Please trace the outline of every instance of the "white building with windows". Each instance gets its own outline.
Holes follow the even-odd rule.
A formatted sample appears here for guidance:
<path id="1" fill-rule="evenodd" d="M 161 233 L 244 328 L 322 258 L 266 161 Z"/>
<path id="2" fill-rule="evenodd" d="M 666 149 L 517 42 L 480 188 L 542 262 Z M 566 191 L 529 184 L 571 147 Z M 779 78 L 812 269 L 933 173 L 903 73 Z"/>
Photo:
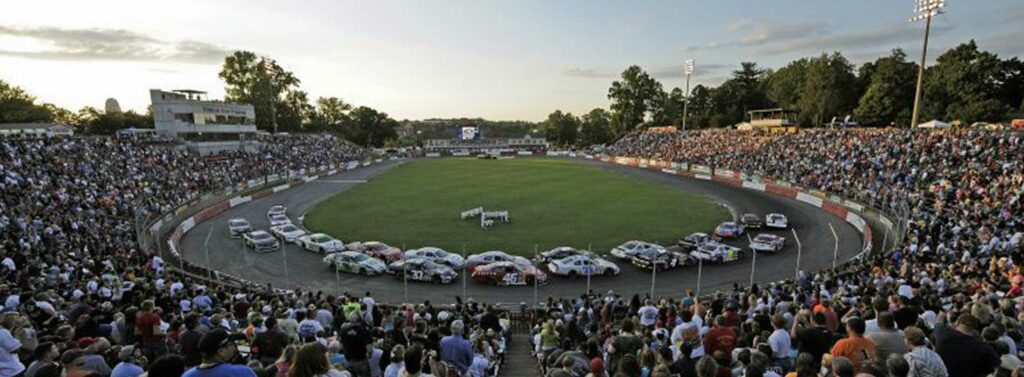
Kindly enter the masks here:
<path id="1" fill-rule="evenodd" d="M 183 142 L 188 148 L 204 154 L 228 150 L 237 150 L 258 147 L 257 132 L 254 107 L 249 104 L 231 103 L 204 99 L 206 92 L 191 90 L 175 90 L 169 91 L 150 89 L 155 129 L 157 133 Z"/>

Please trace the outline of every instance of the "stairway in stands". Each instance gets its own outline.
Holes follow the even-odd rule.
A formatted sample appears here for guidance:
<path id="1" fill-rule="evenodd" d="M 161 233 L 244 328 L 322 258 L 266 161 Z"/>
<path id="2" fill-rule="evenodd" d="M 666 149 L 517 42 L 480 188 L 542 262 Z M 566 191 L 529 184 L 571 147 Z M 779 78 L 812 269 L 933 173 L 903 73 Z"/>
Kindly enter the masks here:
<path id="1" fill-rule="evenodd" d="M 536 360 L 531 354 L 529 339 L 529 333 L 514 333 L 509 347 L 506 351 L 506 357 L 505 362 L 499 373 L 501 377 L 537 377 L 540 373 L 538 369 Z"/>

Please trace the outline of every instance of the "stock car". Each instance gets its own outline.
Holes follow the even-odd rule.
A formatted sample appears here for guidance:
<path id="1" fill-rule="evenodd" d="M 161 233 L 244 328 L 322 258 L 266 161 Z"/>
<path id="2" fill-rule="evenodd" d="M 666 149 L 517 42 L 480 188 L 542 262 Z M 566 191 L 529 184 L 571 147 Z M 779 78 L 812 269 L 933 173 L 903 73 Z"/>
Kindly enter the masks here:
<path id="1" fill-rule="evenodd" d="M 270 228 L 272 234 L 276 237 L 281 239 L 285 242 L 298 244 L 300 237 L 304 236 L 306 232 L 292 224 L 286 224 L 282 225 L 276 226 Z"/>
<path id="2" fill-rule="evenodd" d="M 590 252 L 566 246 L 562 246 L 546 251 L 540 253 L 537 257 L 537 262 L 542 264 L 565 258 L 572 256 L 584 254 L 590 254 Z"/>
<path id="3" fill-rule="evenodd" d="M 696 249 L 701 245 L 714 239 L 711 236 L 705 233 L 696 232 L 698 233 L 693 233 L 683 238 L 678 241 L 678 245 L 687 251 Z"/>
<path id="4" fill-rule="evenodd" d="M 246 219 L 240 218 L 236 218 L 228 220 L 228 227 L 231 238 L 235 238 L 242 237 L 246 233 L 252 231 L 252 228 L 250 224 Z"/>
<path id="5" fill-rule="evenodd" d="M 743 227 L 747 229 L 758 229 L 762 228 L 764 224 L 759 216 L 751 213 L 747 213 L 742 216 L 740 222 Z"/>
<path id="6" fill-rule="evenodd" d="M 753 238 L 749 246 L 752 251 L 757 252 L 769 252 L 774 253 L 782 251 L 786 243 L 786 238 L 772 234 L 762 233 Z"/>
<path id="7" fill-rule="evenodd" d="M 719 263 L 729 262 L 737 260 L 743 256 L 743 252 L 740 248 L 734 247 L 716 242 L 708 242 L 699 247 L 697 250 L 690 252 L 690 256 L 699 261 Z"/>
<path id="8" fill-rule="evenodd" d="M 624 260 L 628 260 L 632 258 L 633 255 L 650 250 L 665 249 L 658 245 L 641 241 L 631 240 L 633 241 L 628 241 L 612 249 L 610 253 L 617 258 Z"/>
<path id="9" fill-rule="evenodd" d="M 386 272 L 395 276 L 401 279 L 416 281 L 425 281 L 446 284 L 453 282 L 458 276 L 456 272 L 446 265 L 439 264 L 424 258 L 410 258 L 396 261 L 388 265 Z"/>
<path id="10" fill-rule="evenodd" d="M 743 234 L 743 227 L 735 222 L 729 221 L 728 222 L 724 222 L 717 226 L 713 234 L 714 237 L 718 239 L 729 238 L 736 238 Z"/>
<path id="11" fill-rule="evenodd" d="M 323 263 L 329 267 L 339 271 L 355 273 L 362 275 L 376 275 L 384 273 L 387 269 L 387 265 L 383 261 L 355 251 L 346 251 L 329 254 L 323 258 Z"/>
<path id="12" fill-rule="evenodd" d="M 404 258 L 411 258 L 420 257 L 428 259 L 434 262 L 446 265 L 454 269 L 462 269 L 465 263 L 463 258 L 459 255 L 451 253 L 439 248 L 433 247 L 423 247 L 423 248 L 408 250 L 404 253 Z"/>
<path id="13" fill-rule="evenodd" d="M 267 232 L 262 230 L 256 230 L 243 235 L 243 242 L 246 248 L 251 248 L 257 252 L 274 251 L 279 250 L 281 246 L 279 241 Z"/>
<path id="14" fill-rule="evenodd" d="M 547 264 L 547 268 L 551 273 L 572 278 L 578 276 L 597 275 L 612 276 L 620 273 L 620 268 L 613 263 L 603 258 L 591 255 L 581 254 L 577 254 L 554 260 Z"/>
<path id="15" fill-rule="evenodd" d="M 631 260 L 632 264 L 643 269 L 651 269 L 656 267 L 658 271 L 663 271 L 672 269 L 678 266 L 683 266 L 693 264 L 693 258 L 686 254 L 674 252 L 664 249 L 658 250 L 650 250 L 634 255 Z"/>
<path id="16" fill-rule="evenodd" d="M 282 205 L 274 205 L 268 210 L 267 215 L 269 217 L 272 215 L 278 214 L 282 215 L 286 215 L 287 211 L 286 207 Z"/>
<path id="17" fill-rule="evenodd" d="M 766 216 L 765 225 L 769 228 L 782 229 L 786 229 L 788 226 L 788 220 L 786 216 L 782 214 L 776 213 L 771 213 Z"/>
<path id="18" fill-rule="evenodd" d="M 277 226 L 284 225 L 293 223 L 286 215 L 282 214 L 273 214 L 268 216 L 268 219 L 271 227 Z"/>
<path id="19" fill-rule="evenodd" d="M 298 240 L 298 244 L 308 251 L 316 251 L 325 254 L 343 251 L 345 248 L 345 244 L 341 241 L 322 233 L 315 233 L 302 236 Z"/>
<path id="20" fill-rule="evenodd" d="M 533 266 L 521 266 L 511 262 L 497 262 L 478 266 L 472 273 L 472 279 L 478 283 L 500 285 L 531 285 L 535 283 L 546 283 L 548 278 L 546 274 L 539 269 Z"/>
<path id="21" fill-rule="evenodd" d="M 403 255 L 402 251 L 399 248 L 391 246 L 381 242 L 373 241 L 369 241 L 365 242 L 354 242 L 347 245 L 348 250 L 360 252 L 368 255 L 372 257 L 380 259 L 388 263 L 402 259 Z"/>
<path id="22" fill-rule="evenodd" d="M 487 251 L 485 252 L 468 256 L 465 261 L 466 270 L 473 271 L 478 266 L 492 263 L 505 261 L 514 263 L 523 266 L 532 266 L 533 264 L 529 259 L 519 256 L 514 256 L 502 251 Z"/>

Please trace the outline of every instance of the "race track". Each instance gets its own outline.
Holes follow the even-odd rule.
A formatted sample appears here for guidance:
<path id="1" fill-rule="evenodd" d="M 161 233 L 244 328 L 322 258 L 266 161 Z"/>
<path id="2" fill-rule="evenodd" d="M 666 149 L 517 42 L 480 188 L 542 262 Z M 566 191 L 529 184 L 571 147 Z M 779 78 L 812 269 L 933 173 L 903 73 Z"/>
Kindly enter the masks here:
<path id="1" fill-rule="evenodd" d="M 348 292 L 359 296 L 370 290 L 377 299 L 390 302 L 417 302 L 450 303 L 457 294 L 480 301 L 505 304 L 533 303 L 535 298 L 542 301 L 549 297 L 569 297 L 583 295 L 587 286 L 587 278 L 569 279 L 552 275 L 549 284 L 536 287 L 497 287 L 462 281 L 462 277 L 451 285 L 420 283 L 405 283 L 391 276 L 370 277 L 335 273 L 322 264 L 320 255 L 307 252 L 292 244 L 285 245 L 283 252 L 260 254 L 245 251 L 240 240 L 228 237 L 226 226 L 227 219 L 239 217 L 248 219 L 255 229 L 267 229 L 266 211 L 275 204 L 286 205 L 291 218 L 300 226 L 298 219 L 321 201 L 385 172 L 404 161 L 386 161 L 381 163 L 329 176 L 229 209 L 218 216 L 196 226 L 182 238 L 179 248 L 188 261 L 252 281 L 280 288 L 296 288 L 333 293 Z M 787 238 L 787 248 L 779 254 L 759 254 L 754 269 L 756 283 L 794 278 L 798 254 L 794 231 L 802 246 L 800 269 L 809 272 L 832 267 L 834 255 L 841 262 L 858 254 L 862 246 L 861 235 L 851 225 L 811 205 L 761 192 L 641 169 L 589 160 L 577 160 L 583 164 L 590 164 L 635 178 L 663 183 L 709 197 L 726 206 L 738 216 L 748 212 L 764 215 L 773 211 L 787 215 L 791 230 L 767 231 Z M 622 274 L 612 277 L 594 277 L 590 282 L 592 290 L 603 293 L 612 290 L 626 296 L 651 292 L 652 273 L 607 256 L 621 267 Z M 726 265 L 703 265 L 700 293 L 729 289 L 735 284 L 749 284 L 754 259 L 749 251 L 743 259 Z M 697 289 L 698 268 L 694 266 L 659 273 L 654 277 L 655 295 L 679 297 L 687 289 Z M 744 238 L 726 243 L 746 248 L 748 241 Z M 570 245 L 583 249 L 587 245 Z M 603 254 L 608 250 L 594 250 Z"/>

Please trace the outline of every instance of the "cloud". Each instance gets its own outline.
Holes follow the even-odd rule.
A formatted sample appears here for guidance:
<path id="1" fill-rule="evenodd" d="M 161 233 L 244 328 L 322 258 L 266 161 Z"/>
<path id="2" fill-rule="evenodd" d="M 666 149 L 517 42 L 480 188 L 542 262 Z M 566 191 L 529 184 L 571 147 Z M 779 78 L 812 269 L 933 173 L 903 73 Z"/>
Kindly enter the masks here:
<path id="1" fill-rule="evenodd" d="M 594 68 L 572 67 L 564 70 L 561 75 L 571 77 L 611 79 L 618 79 L 625 68 L 617 70 L 610 68 Z M 659 65 L 647 67 L 641 67 L 651 76 L 658 79 L 670 79 L 682 77 L 682 63 L 675 65 Z M 731 68 L 731 66 L 723 64 L 708 63 L 704 64 L 697 62 L 695 71 L 692 77 L 696 78 L 709 76 L 723 69 Z"/>
<path id="2" fill-rule="evenodd" d="M 611 72 L 603 71 L 599 71 L 594 69 L 586 68 L 575 67 L 571 67 L 564 70 L 562 73 L 565 76 L 573 77 L 592 78 L 602 78 L 613 77 L 617 75 Z"/>
<path id="3" fill-rule="evenodd" d="M 0 36 L 27 38 L 45 46 L 43 49 L 29 51 L 4 49 L 0 48 L 0 55 L 45 60 L 108 60 L 131 61 L 175 61 L 193 63 L 216 63 L 231 52 L 226 49 L 209 43 L 194 41 L 167 42 L 143 34 L 121 29 L 65 29 L 53 27 L 27 28 L 11 27 L 0 25 Z"/>
<path id="4" fill-rule="evenodd" d="M 889 27 L 847 34 L 807 36 L 782 43 L 773 44 L 759 50 L 762 54 L 773 55 L 795 52 L 804 52 L 810 50 L 830 49 L 843 51 L 864 48 L 876 48 L 880 46 L 894 46 L 899 43 L 915 41 L 921 38 L 921 31 L 919 25 L 908 23 L 896 24 Z M 931 32 L 941 34 L 952 29 L 951 26 L 943 25 L 933 27 Z"/>
<path id="5" fill-rule="evenodd" d="M 750 47 L 802 38 L 810 34 L 817 34 L 827 32 L 826 26 L 821 23 L 790 23 L 782 24 L 760 19 L 743 18 L 733 22 L 726 26 L 726 31 L 741 34 L 739 39 L 724 42 L 712 41 L 702 45 L 684 47 L 679 50 L 684 53 L 694 52 L 699 50 L 735 47 Z"/>

